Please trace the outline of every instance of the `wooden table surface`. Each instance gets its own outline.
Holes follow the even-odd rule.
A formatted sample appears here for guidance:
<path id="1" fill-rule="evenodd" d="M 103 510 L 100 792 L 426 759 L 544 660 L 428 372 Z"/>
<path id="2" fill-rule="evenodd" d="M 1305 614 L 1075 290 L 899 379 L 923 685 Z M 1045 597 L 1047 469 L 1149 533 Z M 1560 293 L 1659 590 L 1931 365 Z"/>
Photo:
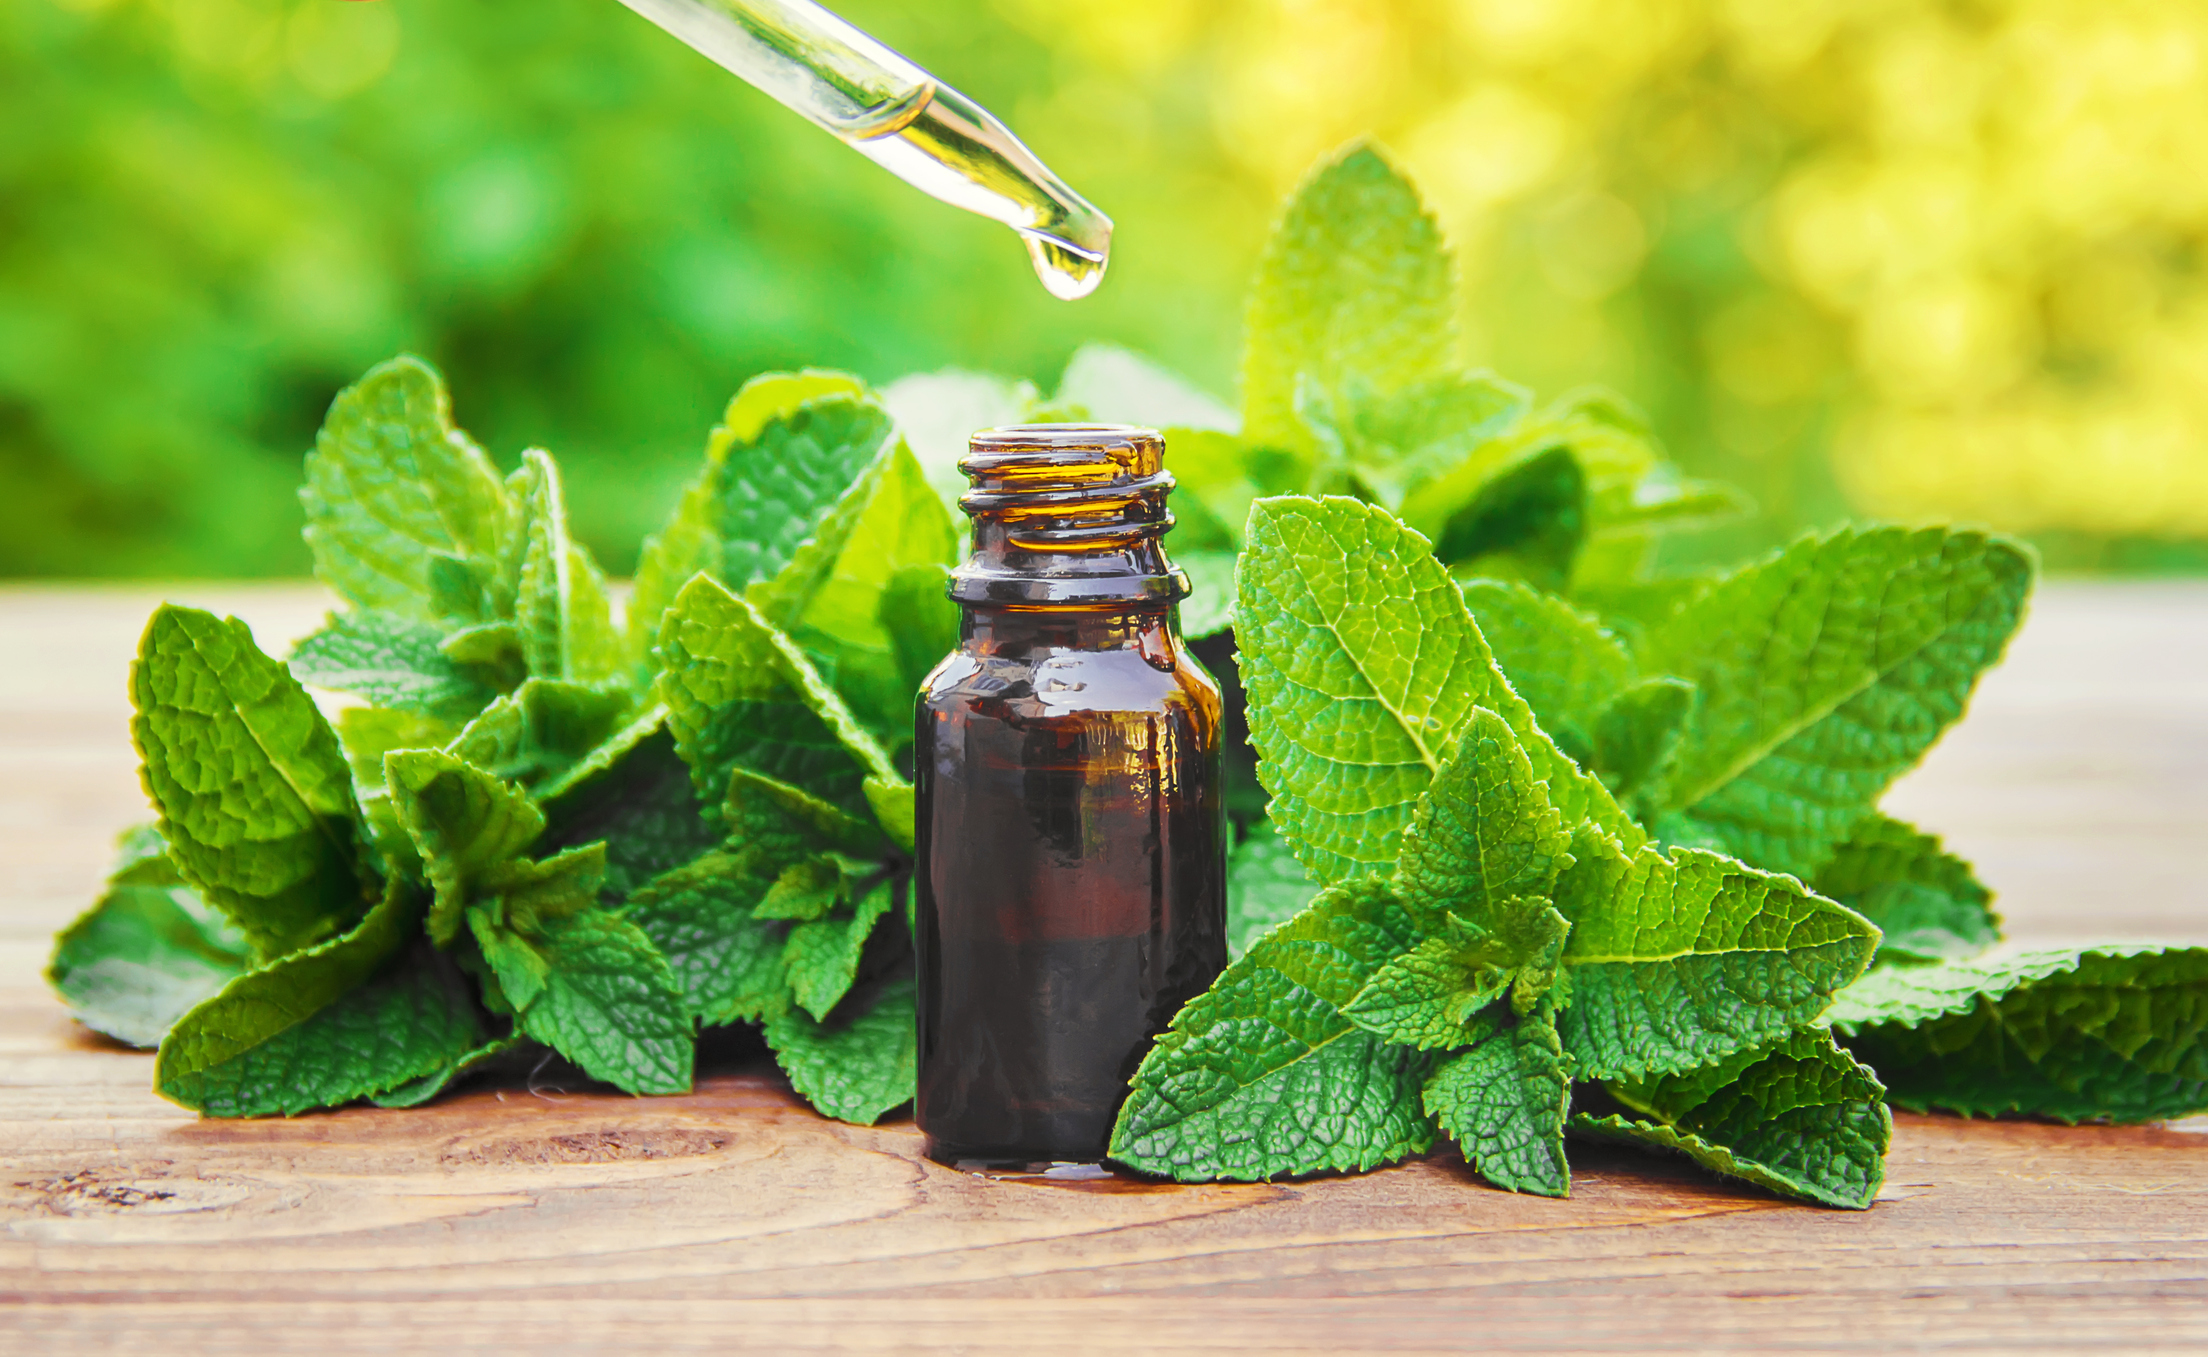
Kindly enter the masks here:
<path id="1" fill-rule="evenodd" d="M 2208 1351 L 2208 1118 L 2156 1128 L 2081 1128 L 1900 1116 L 1882 1199 L 1868 1214 L 1802 1208 L 1635 1151 L 1576 1146 L 1572 1200 L 1522 1198 L 1480 1186 L 1450 1154 L 1358 1178 L 1204 1187 L 986 1180 L 927 1164 L 908 1120 L 863 1130 L 818 1119 L 767 1068 L 713 1068 L 690 1097 L 647 1099 L 524 1087 L 473 1091 L 417 1111 L 352 1110 L 261 1123 L 200 1121 L 149 1093 L 151 1060 L 76 1029 L 39 978 L 52 934 L 92 897 L 116 830 L 146 816 L 125 731 L 124 670 L 145 613 L 163 596 L 244 615 L 271 650 L 316 623 L 321 597 L 303 586 L 0 589 L 0 1231 L 0 1352 L 698 1349 L 1213 1352 Z M 2058 582 L 2045 588 L 2008 664 L 1986 681 L 1970 718 L 1887 802 L 1976 860 L 2021 940 L 2153 937 L 2208 943 L 2208 872 L 2208 585 Z"/>

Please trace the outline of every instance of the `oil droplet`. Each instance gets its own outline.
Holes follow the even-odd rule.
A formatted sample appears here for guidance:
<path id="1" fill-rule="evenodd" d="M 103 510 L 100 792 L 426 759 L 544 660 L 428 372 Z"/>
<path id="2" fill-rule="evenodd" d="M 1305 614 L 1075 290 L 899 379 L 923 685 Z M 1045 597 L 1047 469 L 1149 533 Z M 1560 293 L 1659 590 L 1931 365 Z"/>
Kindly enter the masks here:
<path id="1" fill-rule="evenodd" d="M 1078 300 L 1091 294 L 1102 282 L 1108 263 L 1108 256 L 1092 256 L 1073 250 L 1058 242 L 1037 235 L 1025 235 L 1024 239 L 1035 271 L 1044 288 L 1059 300 Z"/>

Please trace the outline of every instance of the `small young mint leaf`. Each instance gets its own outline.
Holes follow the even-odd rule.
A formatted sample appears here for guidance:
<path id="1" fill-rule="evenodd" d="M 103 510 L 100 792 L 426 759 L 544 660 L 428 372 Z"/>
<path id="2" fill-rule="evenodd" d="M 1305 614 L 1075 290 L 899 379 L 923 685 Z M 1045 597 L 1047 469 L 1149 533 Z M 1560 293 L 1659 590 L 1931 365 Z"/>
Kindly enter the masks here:
<path id="1" fill-rule="evenodd" d="M 1624 842 L 1637 846 L 1645 837 L 1596 780 L 1560 754 L 1498 669 L 1457 588 L 1421 538 L 1380 509 L 1350 499 L 1285 497 L 1256 503 L 1240 568 L 1237 636 L 1260 778 L 1273 796 L 1273 821 L 1317 880 L 1328 884 L 1368 873 L 1391 872 L 1420 799 L 1476 705 L 1501 715 L 1566 825 L 1590 819 Z"/>
<path id="2" fill-rule="evenodd" d="M 131 671 L 132 735 L 141 755 L 143 784 L 160 812 L 160 830 L 177 870 L 243 933 L 261 959 L 273 958 L 336 935 L 363 918 L 376 896 L 375 870 L 360 857 L 360 821 L 349 769 L 334 732 L 286 668 L 257 649 L 244 622 L 166 604 L 151 617 Z"/>
<path id="3" fill-rule="evenodd" d="M 1322 458 L 1321 481 L 1340 480 L 1359 494 L 1392 510 L 1400 509 L 1409 493 L 1463 465 L 1475 449 L 1521 417 L 1529 404 L 1526 391 L 1485 372 L 1471 374 L 1447 373 L 1392 393 L 1382 393 L 1357 374 L 1332 392 L 1306 375 L 1297 389 L 1296 412 L 1317 443 Z"/>
<path id="4" fill-rule="evenodd" d="M 472 905 L 486 905 L 494 917 L 508 926 L 527 932 L 536 932 L 553 921 L 569 918 L 595 906 L 606 865 L 605 846 L 601 842 L 565 850 L 539 860 L 515 858 L 499 865 L 485 874 Z"/>
<path id="5" fill-rule="evenodd" d="M 1760 872 L 1730 859 L 1697 850 L 1642 848 L 1629 857 L 1595 833 L 1582 831 L 1572 843 L 1576 861 L 1558 880 L 1556 906 L 1572 925 L 1562 958 L 1569 977 L 1569 1004 L 1558 1019 L 1563 1039 L 1585 1077 L 1611 1079 L 1692 1069 L 1776 1040 L 1825 1011 L 1833 994 L 1862 976 L 1878 943 L 1878 929 L 1852 911 L 1810 893 L 1791 877 Z"/>
<path id="6" fill-rule="evenodd" d="M 1525 750 L 1507 722 L 1491 710 L 1475 706 L 1461 727 L 1454 747 L 1421 795 L 1412 822 L 1403 834 L 1396 873 L 1405 905 L 1423 932 L 1437 933 L 1444 918 L 1453 916 L 1492 932 L 1501 926 L 1504 903 L 1547 891 L 1559 870 L 1570 864 L 1570 835 L 1535 775 Z M 1504 964 L 1515 965 L 1528 958 L 1511 958 Z"/>
<path id="7" fill-rule="evenodd" d="M 306 537 L 319 578 L 357 608 L 383 610 L 423 622 L 490 620 L 512 606 L 511 587 L 503 581 L 498 563 L 515 549 L 520 513 L 485 453 L 452 425 L 449 398 L 437 371 L 418 358 L 403 356 L 380 365 L 336 397 L 306 463 Z M 445 581 L 436 588 L 431 577 L 441 561 Z"/>
<path id="8" fill-rule="evenodd" d="M 1342 1011 L 1354 1024 L 1391 1042 L 1423 1050 L 1458 1048 L 1479 1040 L 1483 1030 L 1473 1020 L 1511 986 L 1512 963 L 1496 955 L 1493 935 L 1452 915 L 1444 915 L 1435 935 L 1378 969 Z"/>
<path id="9" fill-rule="evenodd" d="M 442 635 L 436 627 L 401 615 L 367 610 L 333 614 L 324 628 L 296 644 L 288 665 L 295 677 L 316 687 L 353 694 L 377 706 L 453 723 L 466 722 L 500 693 L 476 668 L 455 662 L 441 647 Z"/>
<path id="10" fill-rule="evenodd" d="M 1879 926 L 1884 936 L 1876 962 L 1959 959 L 1977 955 L 2000 941 L 1999 922 L 1991 907 L 1992 893 L 1976 880 L 1969 865 L 1941 848 L 1939 839 L 1877 813 L 1864 818 L 1811 883 L 1818 892 L 1850 906 Z"/>
<path id="11" fill-rule="evenodd" d="M 861 1125 L 872 1125 L 888 1112 L 912 1100 L 916 1084 L 917 1044 L 914 981 L 909 975 L 877 982 L 851 993 L 824 1022 L 793 1008 L 766 1020 L 765 1035 L 792 1086 L 824 1115 Z"/>
<path id="12" fill-rule="evenodd" d="M 501 921 L 490 910 L 475 906 L 468 911 L 469 924 L 516 1012 L 519 1026 L 529 1036 L 554 1048 L 592 1076 L 632 1093 L 680 1093 L 690 1088 L 694 1050 L 693 1026 L 674 975 L 646 935 L 631 922 L 594 907 L 518 928 Z"/>
<path id="13" fill-rule="evenodd" d="M 834 857 L 824 855 L 795 863 L 784 869 L 760 899 L 753 917 L 764 919 L 785 919 L 800 923 L 823 918 L 844 900 L 845 875 L 842 866 Z"/>
<path id="14" fill-rule="evenodd" d="M 1570 1176 L 1563 1146 L 1563 1131 L 1570 1093 L 1572 1064 L 1558 1038 L 1553 1007 L 1543 1005 L 1512 1024 L 1496 1024 L 1475 1045 L 1443 1063 L 1426 1082 L 1421 1096 L 1425 1110 L 1462 1150 L 1468 1163 L 1491 1183 L 1506 1190 L 1555 1197 L 1569 1196 Z"/>
<path id="15" fill-rule="evenodd" d="M 1934 965 L 1881 967 L 1841 993 L 1830 1014 L 1832 1026 L 1852 1053 L 1877 1067 L 1893 1104 L 1914 1110 L 1945 1109 L 1969 1115 L 2028 1114 L 2073 1122 L 2102 1119 L 2130 1122 L 2180 1117 L 2208 1109 L 2208 948 L 2104 947 L 2032 950 Z"/>
<path id="16" fill-rule="evenodd" d="M 391 752 L 386 759 L 386 778 L 396 810 L 418 852 L 435 897 L 426 921 L 429 935 L 440 947 L 449 947 L 457 936 L 464 908 L 474 900 L 494 872 L 510 863 L 536 842 L 547 824 L 543 814 L 520 789 L 438 749 Z"/>
<path id="17" fill-rule="evenodd" d="M 1574 1115 L 1570 1126 L 1576 1134 L 1682 1152 L 1707 1168 L 1788 1195 L 1843 1208 L 1868 1209 L 1882 1186 L 1892 1123 L 1877 1075 L 1836 1047 L 1828 1030 L 1812 1028 L 1796 1032 L 1767 1050 L 1750 1052 L 1701 1071 L 1609 1086 L 1610 1093 L 1628 1109 L 1624 1116 Z"/>
<path id="18" fill-rule="evenodd" d="M 610 684 L 592 685 L 531 677 L 511 692 L 492 702 L 448 743 L 450 753 L 495 776 L 544 790 L 565 779 L 571 770 L 620 733 L 632 706 L 627 692 Z"/>
<path id="19" fill-rule="evenodd" d="M 512 487 L 522 510 L 523 548 L 514 615 L 529 673 L 537 677 L 583 683 L 604 681 L 620 673 L 622 659 L 620 641 L 614 630 L 605 579 L 586 549 L 569 539 L 564 498 L 558 470 L 550 455 L 539 449 L 526 450 Z"/>
<path id="20" fill-rule="evenodd" d="M 1253 443 L 1315 454 L 1315 439 L 1295 414 L 1299 378 L 1332 397 L 1356 379 L 1381 396 L 1451 372 L 1457 360 L 1455 276 L 1440 229 L 1407 178 L 1370 143 L 1353 143 L 1317 168 L 1295 191 L 1262 254 L 1250 302 L 1241 384 L 1244 402 L 1243 436 Z"/>
<path id="21" fill-rule="evenodd" d="M 1417 932 L 1390 884 L 1368 879 L 1333 886 L 1300 915 L 1265 935 L 1206 992 L 1183 1008 L 1141 1065 L 1115 1127 L 1109 1154 L 1132 1167 L 1185 1181 L 1220 1179 L 1248 1181 L 1328 1170 L 1362 1170 L 1424 1151 L 1432 1132 L 1417 1103 L 1432 1057 L 1363 1032 L 1340 1011 L 1388 960 L 1417 944 Z"/>

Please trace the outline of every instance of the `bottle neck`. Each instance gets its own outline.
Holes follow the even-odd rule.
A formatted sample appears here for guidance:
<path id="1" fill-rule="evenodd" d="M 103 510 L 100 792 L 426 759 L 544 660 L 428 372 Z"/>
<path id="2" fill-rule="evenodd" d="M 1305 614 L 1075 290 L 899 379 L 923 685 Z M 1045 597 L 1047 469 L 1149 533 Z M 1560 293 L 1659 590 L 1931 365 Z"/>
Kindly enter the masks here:
<path id="1" fill-rule="evenodd" d="M 973 553 L 953 575 L 950 596 L 966 607 L 1106 609 L 1166 612 L 1189 591 L 1187 579 L 1168 559 L 1159 540 L 1174 522 L 1165 502 L 1174 480 L 1163 469 L 1163 440 L 1151 430 L 1105 425 L 1030 425 L 976 433 L 960 466 L 972 482 L 960 505 L 973 521 Z"/>
<path id="2" fill-rule="evenodd" d="M 1132 608 L 1121 605 L 1039 606 L 1010 607 L 987 604 L 966 604 L 962 609 L 960 650 L 973 655 L 1019 660 L 1038 659 L 1057 652 L 1135 651 L 1150 659 L 1170 659 L 1180 646 L 1178 615 L 1171 605 Z"/>

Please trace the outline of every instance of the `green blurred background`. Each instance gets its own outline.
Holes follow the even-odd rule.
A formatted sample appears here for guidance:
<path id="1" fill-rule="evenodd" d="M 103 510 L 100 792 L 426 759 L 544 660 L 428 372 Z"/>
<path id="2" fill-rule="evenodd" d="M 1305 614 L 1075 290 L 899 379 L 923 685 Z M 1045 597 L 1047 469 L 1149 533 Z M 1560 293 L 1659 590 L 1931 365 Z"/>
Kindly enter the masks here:
<path id="1" fill-rule="evenodd" d="M 609 0 L 10 0 L 0 8 L 0 575 L 300 574 L 299 459 L 335 389 L 393 351 L 420 351 L 448 371 L 462 421 L 508 465 L 531 443 L 561 456 L 580 533 L 615 572 L 669 505 L 727 395 L 754 371 L 803 364 L 847 367 L 877 381 L 948 366 L 1003 371 L 1051 388 L 1069 352 L 1090 339 L 1119 342 L 1231 397 L 1242 295 L 1275 203 L 1314 159 L 1356 133 L 1376 132 L 1420 179 L 1459 249 L 1470 357 L 1547 393 L 1600 381 L 1640 401 L 1688 468 L 1745 484 L 1767 510 L 1754 539 L 1850 513 L 1970 519 L 2033 535 L 2058 566 L 2183 570 L 2208 564 L 2208 15 L 2200 3 L 1677 0 L 952 0 L 850 0 L 844 14 L 993 109 L 1119 226 L 1112 275 L 1086 302 L 1051 301 L 1008 232 L 916 194 Z"/>

